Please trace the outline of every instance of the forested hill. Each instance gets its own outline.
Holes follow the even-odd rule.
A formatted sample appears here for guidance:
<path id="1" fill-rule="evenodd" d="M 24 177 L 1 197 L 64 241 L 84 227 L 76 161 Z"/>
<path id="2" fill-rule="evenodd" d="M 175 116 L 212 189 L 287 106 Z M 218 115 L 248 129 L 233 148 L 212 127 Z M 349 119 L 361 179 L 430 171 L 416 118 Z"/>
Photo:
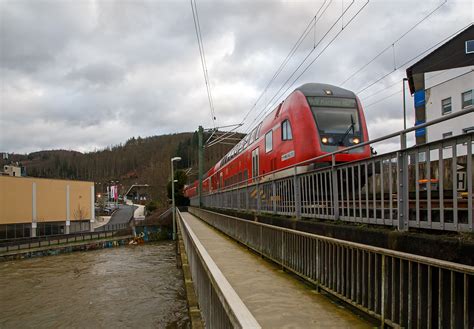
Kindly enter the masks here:
<path id="1" fill-rule="evenodd" d="M 192 168 L 191 173 L 197 173 L 198 149 L 198 139 L 197 132 L 155 136 L 144 138 L 131 138 L 125 143 L 98 151 L 86 153 L 64 150 L 53 150 L 34 152 L 26 155 L 16 154 L 10 154 L 8 160 L 0 160 L 2 166 L 11 162 L 17 162 L 26 167 L 27 176 L 83 180 L 89 180 L 99 183 L 96 188 L 101 189 L 109 181 L 119 181 L 125 188 L 135 183 L 146 183 L 152 185 L 152 194 L 155 199 L 162 199 L 166 194 L 166 186 L 170 172 L 170 157 L 179 156 L 183 159 L 177 164 L 177 168 Z M 218 144 L 205 149 L 205 157 L 204 170 L 208 169 L 230 150 L 231 145 Z M 195 175 L 189 179 L 196 179 Z M 208 136 L 204 136 L 205 141 Z"/>

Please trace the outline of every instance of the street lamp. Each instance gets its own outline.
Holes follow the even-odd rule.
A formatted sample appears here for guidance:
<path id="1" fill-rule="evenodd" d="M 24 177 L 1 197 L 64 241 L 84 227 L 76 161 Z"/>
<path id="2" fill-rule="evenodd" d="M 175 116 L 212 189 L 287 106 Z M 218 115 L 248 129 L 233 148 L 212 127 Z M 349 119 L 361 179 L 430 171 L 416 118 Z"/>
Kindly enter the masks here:
<path id="1" fill-rule="evenodd" d="M 174 161 L 180 161 L 181 159 L 181 157 L 175 157 L 171 158 L 171 170 L 172 190 L 172 206 L 173 224 L 172 222 L 173 228 L 173 240 L 176 240 L 176 214 L 174 186 L 175 181 L 174 176 Z"/>

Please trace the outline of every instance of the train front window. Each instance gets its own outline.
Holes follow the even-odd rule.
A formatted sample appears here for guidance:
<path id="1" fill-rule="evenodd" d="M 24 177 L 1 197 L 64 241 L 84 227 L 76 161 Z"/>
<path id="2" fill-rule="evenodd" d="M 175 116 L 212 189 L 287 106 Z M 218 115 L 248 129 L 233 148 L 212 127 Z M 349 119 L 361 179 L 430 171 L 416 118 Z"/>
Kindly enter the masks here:
<path id="1" fill-rule="evenodd" d="M 345 134 L 349 130 L 348 132 L 356 135 L 360 133 L 359 117 L 356 109 L 350 109 L 344 108 L 345 109 L 336 108 L 322 108 L 312 107 L 312 110 L 316 119 L 317 125 L 321 134 Z"/>
<path id="2" fill-rule="evenodd" d="M 323 143 L 328 144 L 338 144 L 342 145 L 353 144 L 360 142 L 361 134 L 360 122 L 357 107 L 357 103 L 355 99 L 347 98 L 325 97 L 308 97 L 308 102 L 311 108 L 313 114 L 320 134 L 323 139 Z"/>

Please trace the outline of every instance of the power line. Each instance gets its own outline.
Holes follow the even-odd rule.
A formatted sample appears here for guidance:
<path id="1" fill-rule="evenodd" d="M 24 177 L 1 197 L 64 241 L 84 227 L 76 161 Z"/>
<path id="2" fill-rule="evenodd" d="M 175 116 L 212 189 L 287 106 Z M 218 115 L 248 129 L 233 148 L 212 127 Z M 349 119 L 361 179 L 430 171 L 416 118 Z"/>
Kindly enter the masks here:
<path id="1" fill-rule="evenodd" d="M 347 78 L 342 82 L 338 85 L 342 86 L 360 72 L 372 63 L 388 50 L 391 49 L 395 52 L 395 44 L 399 42 L 402 39 L 409 33 L 438 10 L 448 1 L 446 0 L 439 5 L 430 12 L 419 21 L 402 34 L 394 41 L 381 51 L 365 64 L 354 72 Z M 393 53 L 394 61 L 394 71 L 396 68 L 395 57 L 395 53 Z"/>
<path id="2" fill-rule="evenodd" d="M 398 68 L 391 71 L 359 90 L 355 93 L 359 94 L 363 92 L 376 84 L 390 75 L 411 63 L 412 62 L 440 45 L 444 43 L 473 24 L 474 23 L 469 23 L 468 25 L 458 30 L 452 34 L 440 41 L 434 45 L 428 48 L 412 58 L 408 60 L 399 66 L 398 67 Z"/>
<path id="3" fill-rule="evenodd" d="M 200 56 L 206 88 L 211 114 L 212 123 L 215 128 L 216 124 L 216 119 L 214 106 L 211 89 L 210 81 L 208 73 L 207 63 L 205 57 L 204 45 L 203 44 L 198 13 L 196 4 L 196 0 L 190 0 L 192 11 L 195 30 L 198 43 L 199 50 Z"/>
<path id="4" fill-rule="evenodd" d="M 306 38 L 312 29 L 316 30 L 315 27 L 318 19 L 317 17 L 321 10 L 324 6 L 328 0 L 325 0 L 314 16 L 309 22 L 306 27 L 297 40 L 286 57 L 280 65 L 257 99 L 254 104 L 246 113 L 242 121 L 243 122 L 246 120 L 248 116 L 255 107 L 271 85 L 279 75 L 290 60 L 296 52 L 301 44 Z M 333 0 L 331 0 L 325 10 L 331 4 Z M 310 27 L 313 26 L 313 28 Z"/>
<path id="5" fill-rule="evenodd" d="M 386 100 L 402 92 L 402 90 L 397 90 L 396 92 L 386 96 L 383 98 L 373 102 L 367 105 L 363 106 L 364 110 L 365 110 L 370 107 Z"/>
<path id="6" fill-rule="evenodd" d="M 344 30 L 360 13 L 368 4 L 370 0 L 367 1 L 351 18 L 347 23 L 344 28 L 341 28 L 336 34 L 328 43 L 303 70 L 283 92 L 271 106 L 270 104 L 280 92 L 288 81 L 290 80 L 301 66 L 301 65 L 293 72 L 287 80 L 263 109 L 260 113 L 264 115 L 267 113 L 268 108 L 270 109 L 274 107 L 278 101 L 280 97 L 286 93 L 299 79 L 314 63 L 335 40 Z M 350 7 L 354 2 L 354 0 L 346 10 L 342 13 L 331 27 L 327 32 L 323 38 L 323 40 L 333 28 L 341 19 Z M 302 63 L 307 59 L 305 58 Z"/>
<path id="7" fill-rule="evenodd" d="M 366 109 L 381 102 L 390 98 L 395 95 L 402 93 L 403 89 L 400 89 L 394 93 L 387 95 L 382 98 L 367 105 L 364 105 L 363 108 Z M 379 93 L 389 89 L 394 86 L 399 84 L 404 80 L 401 80 L 396 82 L 396 84 L 394 84 L 388 87 L 381 90 L 377 93 L 371 95 L 363 99 L 361 99 L 361 101 L 365 100 Z M 448 73 L 448 71 L 443 71 L 426 78 L 426 82 L 437 77 L 444 74 Z M 463 72 L 451 78 L 452 79 L 454 79 L 464 75 L 467 73 L 474 71 L 472 68 L 470 71 Z"/>
<path id="8" fill-rule="evenodd" d="M 279 89 L 270 100 L 262 109 L 257 115 L 251 123 L 247 129 L 250 130 L 254 122 L 258 121 L 262 114 L 265 114 L 268 106 L 275 98 L 288 82 L 301 67 L 312 54 L 321 43 L 331 31 L 341 18 L 344 15 L 345 11 L 344 11 L 333 24 L 326 32 L 322 38 L 316 43 L 313 46 L 296 68 L 289 76 Z M 320 19 L 329 7 L 331 3 L 331 1 L 320 16 Z M 349 6 L 347 7 L 346 11 L 351 7 L 355 0 L 353 0 Z"/>
<path id="9" fill-rule="evenodd" d="M 295 70 L 291 73 L 287 79 L 266 105 L 258 112 L 256 117 L 252 121 L 247 129 L 248 130 L 252 129 L 252 124 L 258 120 L 259 120 L 262 114 L 266 114 L 267 107 L 278 95 L 288 82 L 296 73 L 321 43 L 332 30 L 337 23 L 341 20 L 341 18 L 353 4 L 355 1 L 353 0 L 349 6 L 343 12 L 326 32 L 323 37 L 319 40 L 317 44 L 315 43 L 314 45 L 308 53 L 299 64 Z M 320 19 L 328 8 L 331 3 L 329 3 L 324 10 L 320 17 Z"/>
<path id="10" fill-rule="evenodd" d="M 361 102 L 378 95 L 383 92 L 392 88 L 402 83 L 403 79 L 399 79 L 401 80 L 398 80 L 394 83 L 369 95 L 360 99 Z M 448 72 L 444 71 L 443 71 L 427 78 L 427 80 L 429 80 L 439 76 Z M 402 90 L 401 90 L 398 92 L 402 92 Z"/>
<path id="11" fill-rule="evenodd" d="M 401 79 L 402 80 L 398 80 L 394 83 L 388 86 L 373 93 L 368 96 L 365 97 L 360 99 L 362 101 L 366 100 L 374 96 L 378 95 L 382 92 L 386 90 L 390 89 L 395 86 L 400 84 L 403 80 Z"/>

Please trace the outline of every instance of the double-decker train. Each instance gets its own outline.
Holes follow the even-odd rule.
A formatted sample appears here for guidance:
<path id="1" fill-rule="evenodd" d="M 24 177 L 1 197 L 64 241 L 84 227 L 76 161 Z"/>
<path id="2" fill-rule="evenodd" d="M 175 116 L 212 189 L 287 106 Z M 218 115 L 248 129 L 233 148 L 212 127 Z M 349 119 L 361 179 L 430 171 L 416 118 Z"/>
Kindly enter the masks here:
<path id="1" fill-rule="evenodd" d="M 294 174 L 294 166 L 303 163 L 297 167 L 298 173 L 310 170 L 322 166 L 327 166 L 332 157 L 324 157 L 311 161 L 307 161 L 332 152 L 368 141 L 368 132 L 362 107 L 360 101 L 353 92 L 333 85 L 317 83 L 307 83 L 296 89 L 255 127 L 219 161 L 203 177 L 203 193 L 213 192 L 243 183 L 252 183 L 257 180 L 274 179 Z M 366 145 L 334 155 L 336 163 L 350 162 L 370 157 L 370 146 Z M 191 198 L 197 195 L 198 180 L 185 187 L 184 195 Z"/>

